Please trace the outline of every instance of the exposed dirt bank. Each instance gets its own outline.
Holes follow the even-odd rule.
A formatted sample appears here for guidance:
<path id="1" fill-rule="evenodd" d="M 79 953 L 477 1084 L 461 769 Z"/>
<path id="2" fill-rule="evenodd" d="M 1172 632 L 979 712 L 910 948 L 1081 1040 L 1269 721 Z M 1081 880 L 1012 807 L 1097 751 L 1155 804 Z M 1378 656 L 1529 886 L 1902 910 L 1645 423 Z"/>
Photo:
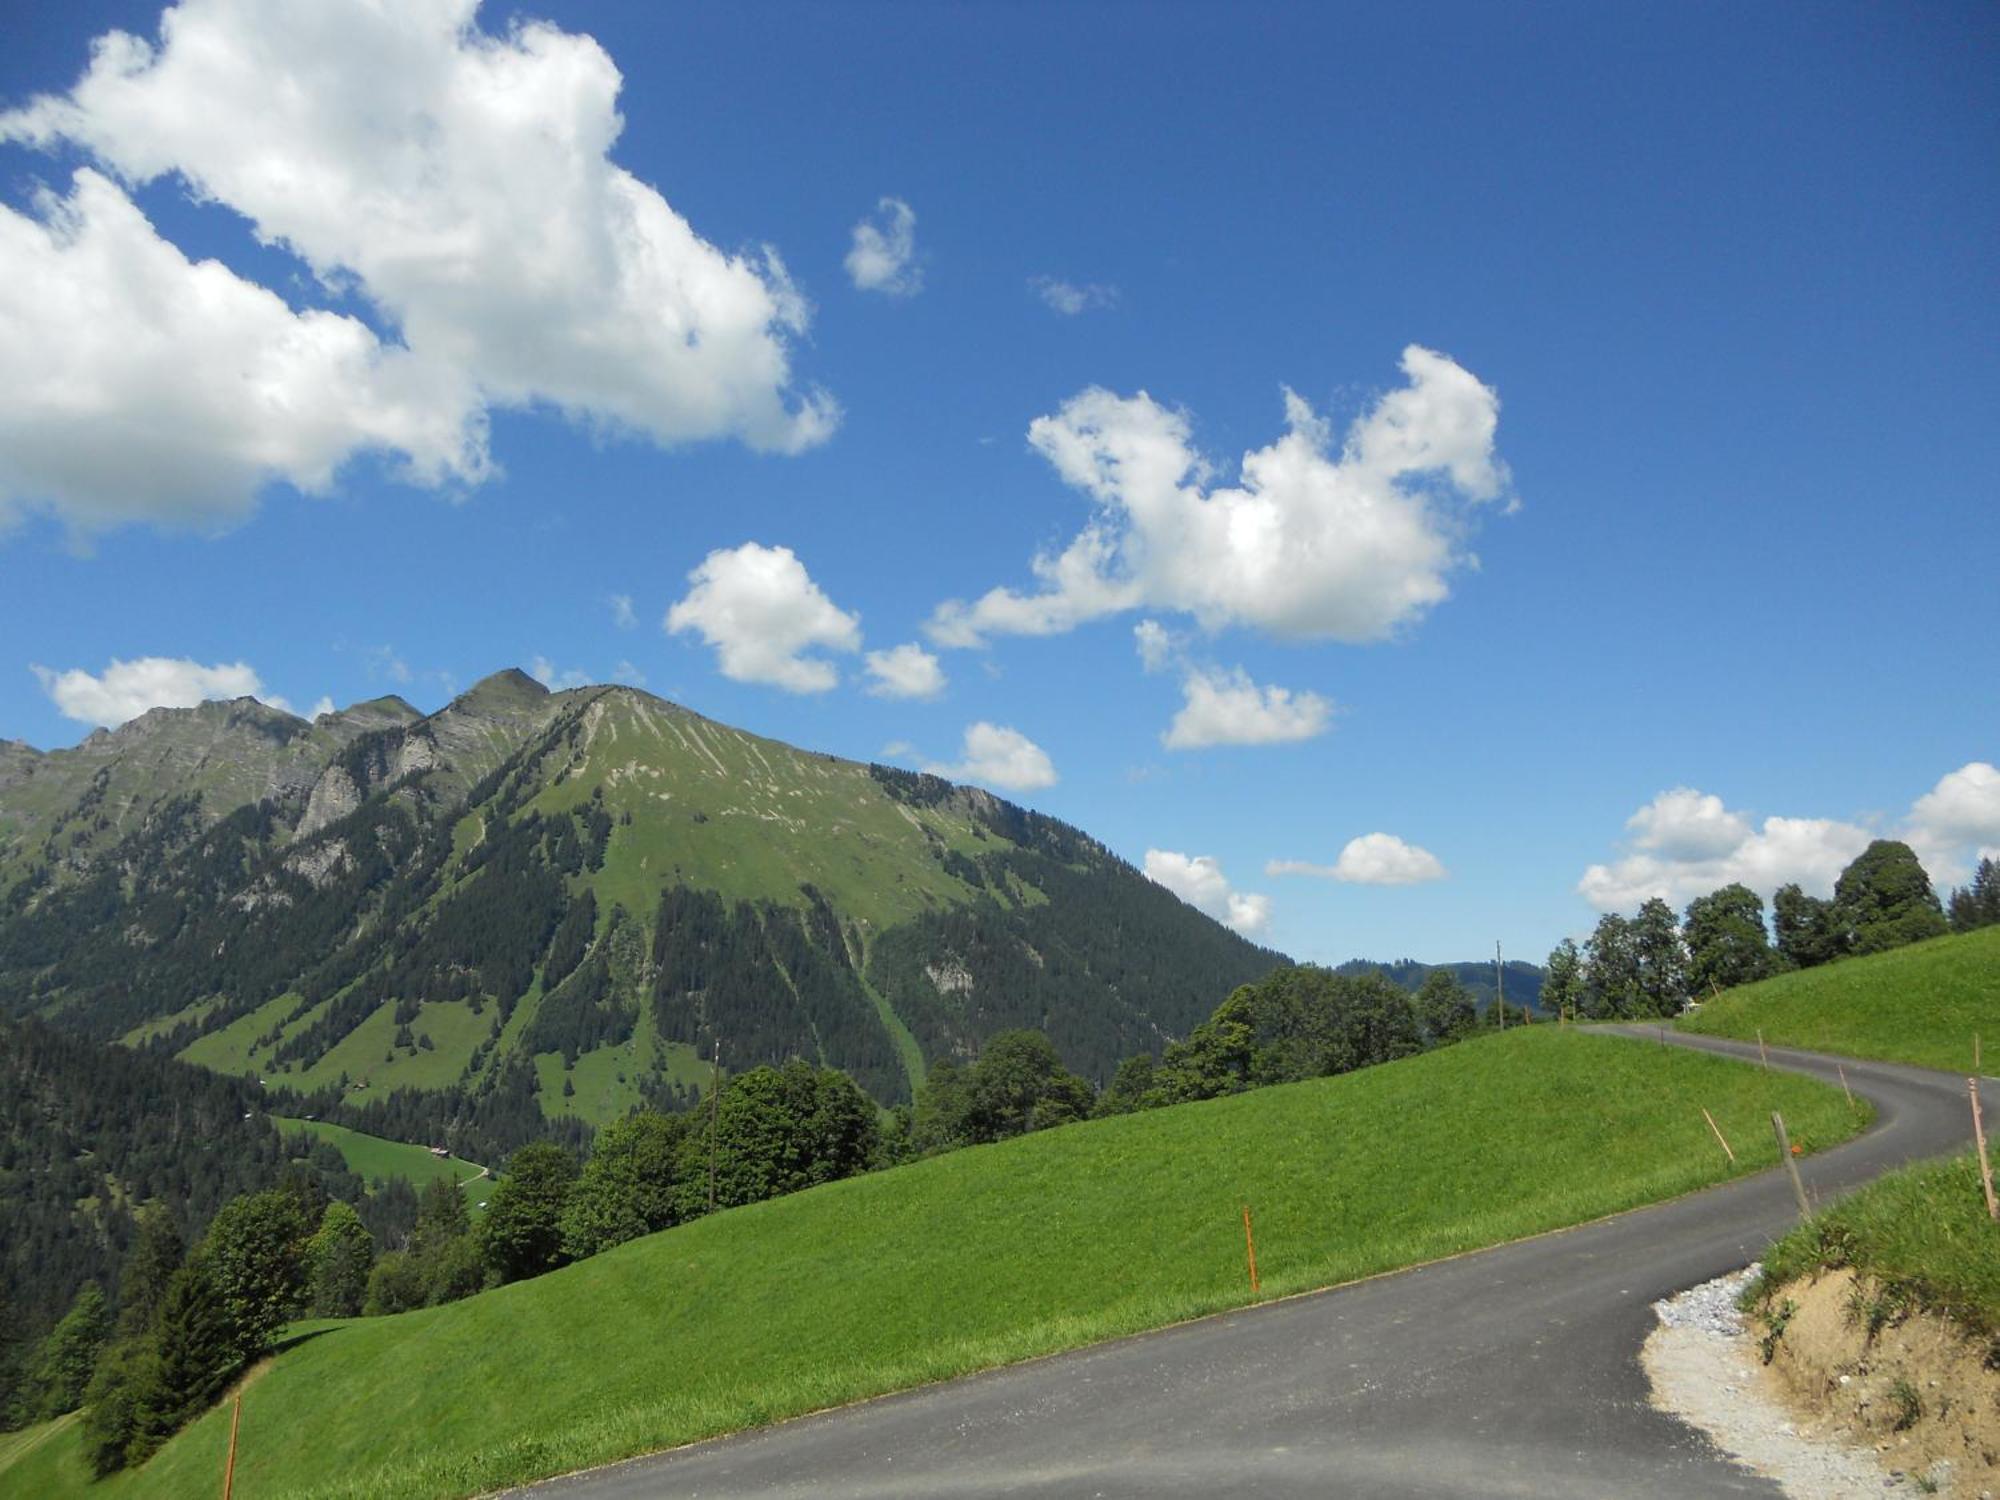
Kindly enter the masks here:
<path id="1" fill-rule="evenodd" d="M 1938 1493 L 1972 1497 L 2000 1495 L 2000 1370 L 1991 1365 L 1992 1350 L 1940 1316 L 1924 1312 L 1897 1317 L 1873 1283 L 1844 1269 L 1787 1284 L 1771 1302 L 1774 1313 L 1753 1330 L 1766 1335 L 1783 1325 L 1772 1345 L 1771 1374 L 1809 1428 L 1870 1446 L 1889 1469 L 1937 1481 Z"/>
<path id="2" fill-rule="evenodd" d="M 2000 1488 L 2000 1372 L 1986 1366 L 1986 1350 L 1940 1319 L 1924 1314 L 1870 1325 L 1870 1293 L 1847 1270 L 1791 1284 L 1771 1304 L 1785 1313 L 1766 1365 L 1763 1351 L 1774 1324 L 1758 1318 L 1747 1326 L 1734 1301 L 1754 1275 L 1755 1267 L 1654 1305 L 1662 1321 L 1642 1354 L 1658 1406 L 1693 1424 L 1739 1462 L 1778 1481 L 1793 1500 L 1843 1500 L 1867 1493 L 1933 1493 L 1971 1500 L 1997 1500 Z"/>

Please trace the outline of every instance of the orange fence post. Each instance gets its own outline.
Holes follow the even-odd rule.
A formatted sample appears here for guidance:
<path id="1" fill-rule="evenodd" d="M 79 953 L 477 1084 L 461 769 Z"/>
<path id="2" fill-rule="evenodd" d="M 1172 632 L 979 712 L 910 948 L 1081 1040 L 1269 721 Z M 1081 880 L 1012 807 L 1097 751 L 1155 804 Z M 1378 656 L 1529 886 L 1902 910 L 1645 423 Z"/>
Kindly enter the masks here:
<path id="1" fill-rule="evenodd" d="M 1246 1241 L 1250 1286 L 1253 1294 L 1259 1293 L 1260 1287 L 1256 1261 L 1250 1208 L 1246 1203 L 1242 1210 Z"/>
<path id="2" fill-rule="evenodd" d="M 234 1400 L 222 1495 L 223 1500 L 231 1500 L 233 1488 L 233 1476 L 236 1458 L 238 1430 L 240 1424 L 241 1408 L 241 1389 L 236 1392 Z"/>

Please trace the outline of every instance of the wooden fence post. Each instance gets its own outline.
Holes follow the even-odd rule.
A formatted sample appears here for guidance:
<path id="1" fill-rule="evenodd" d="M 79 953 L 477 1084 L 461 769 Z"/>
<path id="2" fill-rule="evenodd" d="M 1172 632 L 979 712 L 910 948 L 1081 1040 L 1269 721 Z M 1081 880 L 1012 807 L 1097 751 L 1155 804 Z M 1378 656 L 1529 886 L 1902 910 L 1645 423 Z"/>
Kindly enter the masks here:
<path id="1" fill-rule="evenodd" d="M 1701 1110 L 1732 1165 L 1736 1160 L 1733 1151 L 1709 1111 L 1705 1107 Z"/>
<path id="2" fill-rule="evenodd" d="M 1258 1293 L 1260 1289 L 1254 1246 L 1254 1240 L 1250 1207 L 1245 1203 L 1242 1210 L 1246 1241 L 1250 1287 L 1253 1295 Z"/>
<path id="3" fill-rule="evenodd" d="M 1803 1220 L 1811 1218 L 1811 1210 L 1781 1114 L 1774 1111 L 1771 1117 L 1781 1157 L 1788 1171 Z"/>
<path id="4" fill-rule="evenodd" d="M 1984 1134 L 1978 1081 L 1975 1077 L 1968 1079 L 1975 1138 L 1984 1192 L 1989 1218 L 2000 1223 L 2000 1202 L 1996 1202 L 1994 1183 Z"/>
<path id="5" fill-rule="evenodd" d="M 1844 1065 L 1837 1063 L 1837 1069 L 1847 1101 L 1851 1106 L 1855 1102 L 1844 1073 Z"/>
<path id="6" fill-rule="evenodd" d="M 1768 1055 L 1762 1031 L 1758 1027 L 1757 1034 L 1761 1062 L 1764 1070 L 1769 1071 Z"/>
<path id="7" fill-rule="evenodd" d="M 240 1422 L 242 1394 L 240 1388 L 235 1394 L 223 1484 L 222 1500 L 231 1500 L 233 1488 L 233 1476 L 236 1459 L 238 1432 Z"/>

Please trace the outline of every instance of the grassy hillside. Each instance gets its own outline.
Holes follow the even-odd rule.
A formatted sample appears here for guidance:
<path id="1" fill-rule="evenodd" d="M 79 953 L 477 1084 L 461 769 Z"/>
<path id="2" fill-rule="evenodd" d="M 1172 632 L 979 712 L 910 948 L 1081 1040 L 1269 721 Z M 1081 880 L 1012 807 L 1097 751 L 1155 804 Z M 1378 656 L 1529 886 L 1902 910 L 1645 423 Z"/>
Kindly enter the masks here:
<path id="1" fill-rule="evenodd" d="M 285 1352 L 245 1394 L 237 1484 L 244 1495 L 458 1496 L 1248 1303 L 1241 1211 L 1253 1208 L 1264 1298 L 1321 1286 L 1585 1220 L 1772 1165 L 1767 1113 L 1778 1107 L 1808 1149 L 1858 1130 L 1866 1114 L 1812 1081 L 1679 1050 L 1535 1026 L 1354 1074 L 1044 1132 L 700 1219 L 545 1277 L 437 1309 L 337 1326 Z M 90 1489 L 97 1495 L 199 1494 L 219 1476 L 228 1417 L 218 1408 L 136 1473 Z M 83 1490 L 74 1438 L 57 1435 L 0 1485 L 41 1495 Z M 1708 1133 L 1704 1105 L 1738 1146 L 1733 1170 Z"/>
<path id="2" fill-rule="evenodd" d="M 2000 926 L 1804 970 L 1726 992 L 1678 1023 L 1682 1030 L 1749 1040 L 1761 1029 L 1767 1042 L 1860 1057 L 1884 1059 L 1959 1072 L 1972 1071 L 1972 1037 L 1982 1037 L 1982 1072 L 2000 1072 Z"/>
<path id="3" fill-rule="evenodd" d="M 456 1158 L 435 1158 L 428 1148 L 371 1136 L 327 1122 L 274 1116 L 274 1122 L 287 1137 L 310 1136 L 334 1144 L 349 1168 L 374 1187 L 392 1177 L 404 1177 L 419 1191 L 431 1181 L 441 1177 L 459 1184 L 470 1206 L 485 1195 L 486 1182 L 481 1167 Z"/>

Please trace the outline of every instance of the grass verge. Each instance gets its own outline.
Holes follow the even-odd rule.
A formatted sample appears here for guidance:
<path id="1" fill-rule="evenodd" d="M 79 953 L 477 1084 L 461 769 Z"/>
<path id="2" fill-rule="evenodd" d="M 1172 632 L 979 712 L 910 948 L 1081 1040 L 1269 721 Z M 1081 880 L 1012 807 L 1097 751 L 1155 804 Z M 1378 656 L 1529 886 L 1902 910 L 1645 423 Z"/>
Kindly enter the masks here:
<path id="1" fill-rule="evenodd" d="M 1802 1276 L 1851 1267 L 1871 1282 L 1874 1302 L 1860 1311 L 1875 1325 L 1917 1311 L 1941 1314 L 1975 1336 L 1993 1340 L 1995 1357 L 2000 1359 L 2000 1226 L 1988 1218 L 1975 1157 L 1969 1152 L 1961 1156 L 1912 1166 L 1880 1178 L 1788 1234 L 1764 1256 L 1762 1276 L 1745 1291 L 1746 1306 L 1764 1306 L 1779 1288 Z"/>
<path id="2" fill-rule="evenodd" d="M 1818 1083 L 1692 1052 L 1534 1026 L 1356 1074 L 1072 1127 L 961 1152 L 702 1219 L 549 1275 L 444 1307 L 336 1326 L 283 1353 L 245 1397 L 238 1492 L 260 1498 L 466 1495 L 1248 1304 L 1241 1210 L 1252 1207 L 1264 1299 L 1320 1287 L 1596 1218 L 1774 1165 L 1767 1114 L 1778 1108 L 1809 1150 L 1852 1135 L 1869 1114 Z M 109 1496 L 187 1495 L 211 1487 L 220 1475 L 228 1414 L 218 1408 L 135 1473 L 87 1490 Z M 49 1494 L 86 1490 L 73 1448 Z M 1708 1132 L 1706 1106 L 1739 1149 L 1732 1168 Z"/>
<path id="3" fill-rule="evenodd" d="M 1795 972 L 1726 992 L 1677 1024 L 1686 1031 L 1753 1041 L 1760 1027 L 1767 1042 L 1858 1057 L 1895 1061 L 1964 1073 L 1973 1070 L 1973 1035 L 1982 1036 L 1982 1072 L 2000 1070 L 2000 926 Z"/>

